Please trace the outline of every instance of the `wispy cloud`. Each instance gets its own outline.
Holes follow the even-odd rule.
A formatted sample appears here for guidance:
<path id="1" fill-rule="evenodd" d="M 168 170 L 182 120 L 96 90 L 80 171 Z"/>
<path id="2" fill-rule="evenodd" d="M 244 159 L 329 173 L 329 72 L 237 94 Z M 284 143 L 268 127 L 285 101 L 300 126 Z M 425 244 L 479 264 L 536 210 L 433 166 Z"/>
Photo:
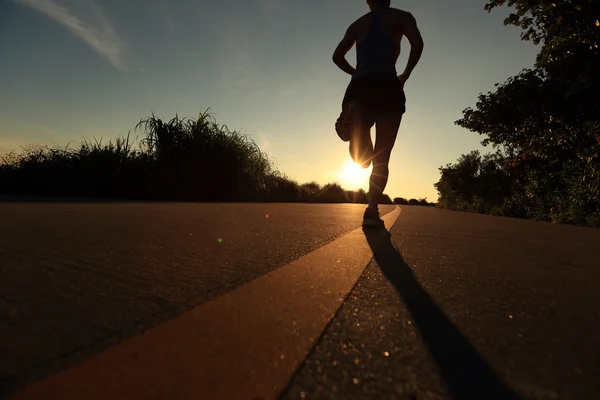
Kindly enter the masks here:
<path id="1" fill-rule="evenodd" d="M 60 3 L 56 0 L 12 0 L 19 4 L 24 5 L 44 14 L 64 26 L 88 45 L 100 55 L 106 59 L 116 68 L 123 70 L 127 70 L 123 55 L 125 44 L 118 36 L 114 27 L 104 12 L 94 0 L 73 0 Z"/>

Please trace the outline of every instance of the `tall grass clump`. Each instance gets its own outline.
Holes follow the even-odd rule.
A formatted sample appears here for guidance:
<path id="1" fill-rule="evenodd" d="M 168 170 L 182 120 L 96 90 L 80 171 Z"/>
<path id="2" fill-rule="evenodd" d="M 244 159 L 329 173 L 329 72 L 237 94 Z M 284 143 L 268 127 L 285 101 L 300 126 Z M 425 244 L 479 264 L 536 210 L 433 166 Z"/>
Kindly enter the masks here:
<path id="1" fill-rule="evenodd" d="M 136 130 L 142 130 L 144 136 L 140 141 L 140 150 L 152 160 L 152 174 L 151 197 L 161 197 L 187 200 L 228 201 L 259 200 L 268 197 L 269 191 L 274 191 L 277 187 L 277 174 L 267 156 L 252 139 L 238 131 L 232 131 L 225 125 L 218 125 L 212 115 L 206 111 L 194 120 L 176 116 L 166 122 L 153 115 L 140 121 L 136 126 Z"/>

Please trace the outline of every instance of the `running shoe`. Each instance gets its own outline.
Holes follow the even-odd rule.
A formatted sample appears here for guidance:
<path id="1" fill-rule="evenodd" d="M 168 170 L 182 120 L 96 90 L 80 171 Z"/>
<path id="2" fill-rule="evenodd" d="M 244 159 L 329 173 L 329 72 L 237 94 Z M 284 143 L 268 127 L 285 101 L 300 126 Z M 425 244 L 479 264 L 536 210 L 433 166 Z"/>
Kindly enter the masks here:
<path id="1" fill-rule="evenodd" d="M 370 228 L 381 228 L 385 229 L 385 223 L 380 217 L 378 210 L 372 210 L 368 208 L 367 209 L 364 214 L 362 226 Z"/>

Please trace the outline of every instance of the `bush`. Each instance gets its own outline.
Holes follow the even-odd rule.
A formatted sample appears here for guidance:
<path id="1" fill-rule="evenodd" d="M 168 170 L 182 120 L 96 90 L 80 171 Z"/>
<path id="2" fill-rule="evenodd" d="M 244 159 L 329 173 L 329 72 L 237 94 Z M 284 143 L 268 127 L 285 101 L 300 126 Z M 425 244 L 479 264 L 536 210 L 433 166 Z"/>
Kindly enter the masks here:
<path id="1" fill-rule="evenodd" d="M 175 117 L 166 122 L 154 115 L 141 120 L 135 128 L 141 135 L 134 140 L 128 135 L 105 143 L 101 140 L 86 141 L 77 148 L 33 145 L 24 147 L 20 153 L 12 152 L 0 158 L 0 194 L 75 197 L 86 197 L 197 201 L 274 201 L 278 202 L 369 203 L 365 190 L 345 191 L 337 182 L 322 186 L 315 182 L 300 184 L 275 169 L 265 153 L 247 136 L 217 123 L 207 110 L 195 119 Z M 391 203 L 389 196 L 384 196 L 384 201 Z"/>
<path id="2" fill-rule="evenodd" d="M 346 193 L 344 189 L 340 185 L 336 183 L 330 183 L 325 185 L 321 191 L 314 197 L 312 201 L 318 203 L 341 203 L 346 201 Z"/>
<path id="3" fill-rule="evenodd" d="M 393 204 L 393 202 L 389 196 L 385 194 L 383 194 L 383 197 L 380 203 L 381 204 L 385 204 L 389 205 Z"/>
<path id="4" fill-rule="evenodd" d="M 351 203 L 368 204 L 368 198 L 367 193 L 362 189 L 357 190 L 359 191 L 350 191 L 346 192 L 346 197 L 347 201 Z"/>

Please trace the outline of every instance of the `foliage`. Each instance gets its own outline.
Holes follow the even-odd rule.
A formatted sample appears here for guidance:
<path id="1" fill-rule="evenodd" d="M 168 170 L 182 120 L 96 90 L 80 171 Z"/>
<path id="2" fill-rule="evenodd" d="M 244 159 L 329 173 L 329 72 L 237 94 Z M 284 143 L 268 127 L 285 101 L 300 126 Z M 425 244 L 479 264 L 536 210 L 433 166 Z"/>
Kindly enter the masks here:
<path id="1" fill-rule="evenodd" d="M 436 187 L 440 193 L 440 206 L 449 208 L 595 226 L 600 215 L 600 95 L 600 80 L 597 75 L 600 70 L 600 9 L 597 0 L 581 0 L 575 1 L 491 0 L 485 7 L 489 11 L 506 4 L 515 10 L 505 21 L 505 25 L 514 25 L 522 28 L 522 40 L 531 40 L 541 47 L 534 68 L 525 70 L 496 87 L 496 91 L 480 95 L 475 109 L 467 108 L 457 124 L 471 131 L 484 135 L 483 146 L 492 145 L 498 153 L 482 156 L 477 152 L 464 155 L 454 164 L 441 168 L 442 176 Z"/>
<path id="2" fill-rule="evenodd" d="M 568 61 L 568 65 L 573 63 L 568 59 L 582 55 L 589 56 L 598 56 L 600 52 L 599 44 L 600 6 L 596 0 L 557 0 L 490 0 L 485 7 L 488 12 L 505 4 L 509 7 L 514 7 L 514 11 L 504 21 L 505 25 L 513 25 L 522 28 L 521 39 L 527 41 L 531 40 L 536 45 L 543 44 L 537 59 L 536 67 L 547 68 L 550 64 Z"/>
<path id="3" fill-rule="evenodd" d="M 393 204 L 402 205 L 406 205 L 427 206 L 435 206 L 435 204 L 427 201 L 427 198 L 416 199 L 412 199 L 408 200 L 404 198 L 399 197 L 394 199 Z"/>
<path id="4" fill-rule="evenodd" d="M 435 185 L 440 197 L 439 206 L 443 208 L 505 216 L 563 223 L 567 223 L 595 227 L 600 227 L 600 208 L 597 200 L 590 200 L 589 193 L 597 193 L 600 188 L 599 180 L 583 185 L 576 178 L 578 172 L 571 167 L 535 158 L 517 159 L 504 155 L 499 152 L 482 156 L 477 150 L 460 157 L 456 163 L 440 168 L 441 178 Z"/>
<path id="5" fill-rule="evenodd" d="M 208 110 L 195 119 L 174 117 L 167 122 L 153 115 L 140 121 L 135 128 L 142 133 L 140 138 L 132 139 L 130 135 L 105 143 L 101 140 L 86 141 L 76 149 L 34 145 L 24 147 L 22 153 L 12 152 L 0 158 L 0 193 L 5 194 L 80 197 L 147 199 L 189 201 L 260 201 L 279 202 L 368 203 L 365 190 L 345 191 L 337 182 L 322 186 L 315 182 L 299 184 L 274 168 L 267 156 L 250 138 L 223 125 L 218 125 Z M 392 203 L 388 196 L 384 196 L 386 202 Z"/>
<path id="6" fill-rule="evenodd" d="M 368 196 L 366 192 L 362 189 L 357 190 L 359 191 L 350 191 L 346 192 L 346 198 L 348 202 L 353 203 L 367 204 L 368 202 Z"/>
<path id="7" fill-rule="evenodd" d="M 388 195 L 384 194 L 383 194 L 381 199 L 380 204 L 386 204 L 390 205 L 394 203 L 393 202 L 391 198 Z"/>
<path id="8" fill-rule="evenodd" d="M 422 199 L 418 199 L 418 205 L 423 206 L 436 206 L 436 204 L 427 201 L 427 198 L 420 198 Z"/>

